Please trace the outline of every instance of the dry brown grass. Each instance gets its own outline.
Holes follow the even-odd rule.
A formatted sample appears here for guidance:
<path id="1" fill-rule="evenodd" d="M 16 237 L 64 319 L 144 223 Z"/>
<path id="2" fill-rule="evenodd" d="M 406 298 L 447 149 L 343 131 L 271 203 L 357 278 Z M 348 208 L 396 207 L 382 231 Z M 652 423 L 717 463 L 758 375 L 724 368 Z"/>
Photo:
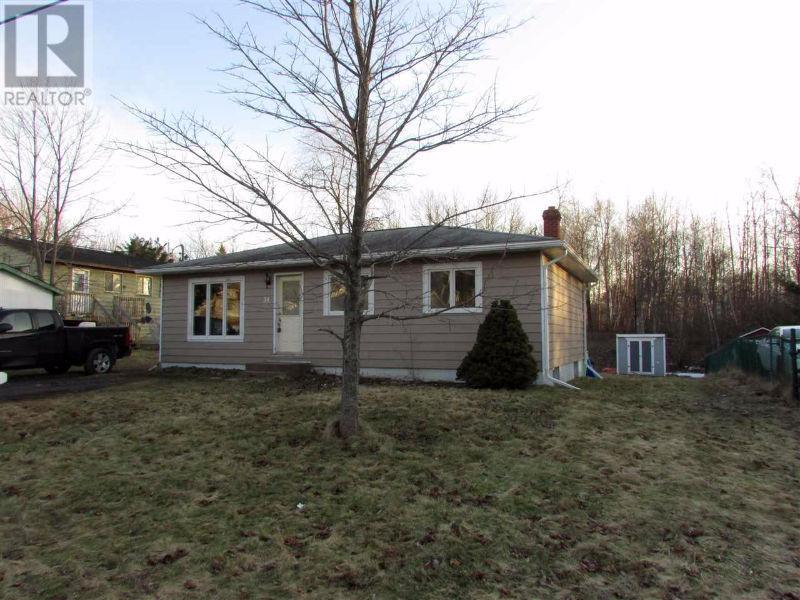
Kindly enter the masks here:
<path id="1" fill-rule="evenodd" d="M 601 382 L 582 382 L 583 392 L 539 388 L 525 392 L 485 392 L 444 387 L 368 385 L 363 394 L 364 435 L 348 447 L 324 434 L 336 407 L 336 392 L 323 379 L 299 384 L 255 380 L 233 375 L 162 374 L 133 385 L 75 396 L 0 405 L 0 596 L 7 598 L 497 598 L 790 598 L 800 587 L 800 472 L 798 468 L 800 410 L 762 383 L 729 376 L 705 380 L 611 378 Z"/>

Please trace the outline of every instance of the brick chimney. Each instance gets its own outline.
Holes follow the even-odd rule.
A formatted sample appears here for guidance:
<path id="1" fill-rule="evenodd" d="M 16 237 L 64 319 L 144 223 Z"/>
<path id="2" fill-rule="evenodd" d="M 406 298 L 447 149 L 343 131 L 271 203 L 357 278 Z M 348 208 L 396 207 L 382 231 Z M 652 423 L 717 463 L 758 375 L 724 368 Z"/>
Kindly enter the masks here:
<path id="1" fill-rule="evenodd" d="M 561 219 L 561 212 L 555 207 L 550 205 L 543 213 L 543 235 L 547 237 L 557 238 L 561 239 L 561 231 L 560 227 Z"/>

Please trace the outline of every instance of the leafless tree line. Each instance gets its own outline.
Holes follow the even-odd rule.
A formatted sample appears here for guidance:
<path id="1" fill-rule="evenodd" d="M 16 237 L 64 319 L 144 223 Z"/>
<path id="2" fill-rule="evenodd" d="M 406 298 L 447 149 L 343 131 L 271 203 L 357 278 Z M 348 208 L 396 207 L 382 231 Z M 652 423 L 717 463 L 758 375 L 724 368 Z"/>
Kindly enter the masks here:
<path id="1" fill-rule="evenodd" d="M 597 199 L 587 207 L 569 199 L 562 204 L 565 238 L 593 267 L 600 279 L 589 294 L 590 331 L 597 332 L 665 332 L 670 340 L 670 359 L 680 365 L 698 363 L 705 354 L 732 338 L 760 326 L 770 327 L 796 321 L 800 304 L 800 244 L 800 188 L 790 195 L 783 194 L 772 173 L 768 173 L 737 215 L 703 218 L 692 214 L 668 199 L 651 197 L 637 205 L 621 209 L 611 201 Z"/>
<path id="2" fill-rule="evenodd" d="M 412 209 L 407 225 L 433 225 L 445 223 L 449 226 L 470 227 L 483 230 L 534 235 L 539 233 L 538 226 L 527 219 L 519 200 L 502 199 L 494 189 L 486 186 L 475 201 L 470 201 L 453 194 L 449 196 L 428 191 L 412 202 Z M 384 228 L 392 222 L 401 227 L 403 220 L 395 216 L 393 220 L 378 221 L 379 227 Z M 545 195 L 554 190 L 545 190 L 531 196 Z"/>

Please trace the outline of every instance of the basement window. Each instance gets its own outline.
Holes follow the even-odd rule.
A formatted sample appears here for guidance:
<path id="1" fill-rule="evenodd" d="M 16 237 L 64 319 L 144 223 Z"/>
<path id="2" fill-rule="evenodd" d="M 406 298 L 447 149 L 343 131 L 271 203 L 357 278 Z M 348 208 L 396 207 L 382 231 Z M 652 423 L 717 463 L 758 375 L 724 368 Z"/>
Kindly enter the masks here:
<path id="1" fill-rule="evenodd" d="M 482 263 L 456 263 L 444 265 L 423 265 L 423 313 L 443 312 L 452 313 L 482 313 Z"/>

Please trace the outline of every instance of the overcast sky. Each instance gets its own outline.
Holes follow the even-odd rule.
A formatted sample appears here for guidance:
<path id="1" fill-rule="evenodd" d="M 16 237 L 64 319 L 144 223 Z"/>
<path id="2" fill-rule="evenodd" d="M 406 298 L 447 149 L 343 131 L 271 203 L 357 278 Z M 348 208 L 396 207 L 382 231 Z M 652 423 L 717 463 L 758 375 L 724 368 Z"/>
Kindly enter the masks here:
<path id="1" fill-rule="evenodd" d="M 798 75 L 800 2 L 785 0 L 506 0 L 505 9 L 510 16 L 532 15 L 530 24 L 492 48 L 494 59 L 476 74 L 476 83 L 496 74 L 505 97 L 535 96 L 538 109 L 529 123 L 507 129 L 513 140 L 493 145 L 466 145 L 442 151 L 414 167 L 417 176 L 409 181 L 412 195 L 431 190 L 473 198 L 487 184 L 497 189 L 533 192 L 569 179 L 574 194 L 587 202 L 597 195 L 634 203 L 649 194 L 667 195 L 701 213 L 719 212 L 741 203 L 766 167 L 774 168 L 788 189 L 800 175 L 800 79 Z M 238 23 L 250 19 L 253 13 L 228 1 L 98 0 L 93 6 L 93 99 L 113 137 L 141 137 L 141 131 L 116 103 L 114 96 L 155 109 L 194 110 L 251 142 L 271 133 L 268 125 L 239 110 L 214 91 L 223 79 L 212 69 L 226 66 L 231 56 L 191 15 L 210 16 L 216 10 Z M 130 157 L 118 156 L 111 162 L 102 188 L 111 201 L 129 200 L 126 210 L 106 224 L 124 236 L 133 233 L 179 241 L 188 216 L 178 200 L 190 190 L 166 183 L 162 177 L 132 166 Z M 525 209 L 537 222 L 548 201 L 537 197 Z M 260 19 L 256 24 L 265 39 L 276 33 Z M 227 232 L 210 232 L 210 239 L 221 240 Z M 251 237 L 239 246 L 259 242 Z"/>

